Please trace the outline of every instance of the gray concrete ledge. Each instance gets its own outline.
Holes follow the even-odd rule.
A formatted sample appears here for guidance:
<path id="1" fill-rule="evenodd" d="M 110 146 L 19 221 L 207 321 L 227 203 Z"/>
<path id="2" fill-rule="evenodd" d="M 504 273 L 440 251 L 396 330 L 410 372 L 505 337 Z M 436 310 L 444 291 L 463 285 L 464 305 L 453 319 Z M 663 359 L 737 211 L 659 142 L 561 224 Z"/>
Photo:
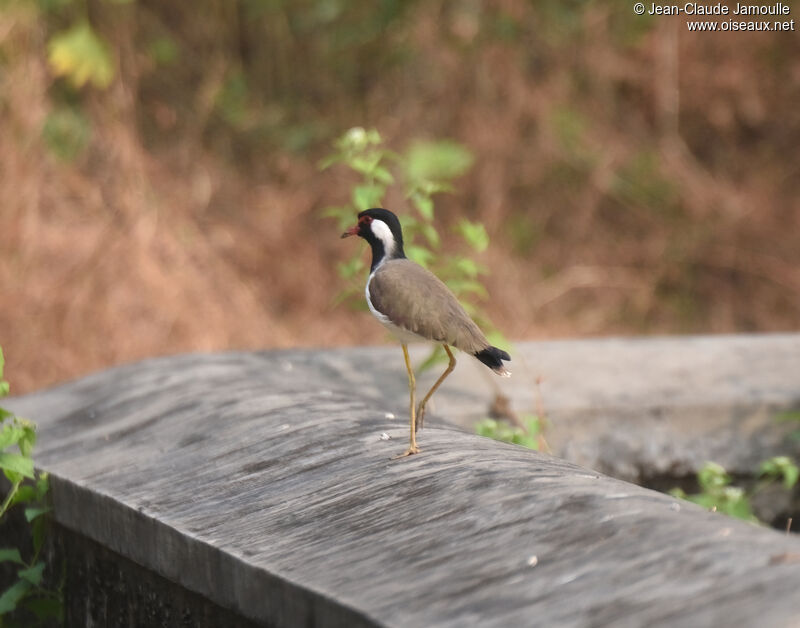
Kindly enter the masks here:
<path id="1" fill-rule="evenodd" d="M 800 624 L 800 539 L 733 520 L 556 458 L 474 436 L 432 420 L 421 435 L 422 455 L 391 461 L 406 445 L 405 422 L 385 415 L 403 412 L 402 384 L 404 375 L 397 348 L 182 356 L 151 360 L 93 375 L 64 386 L 8 401 L 8 407 L 40 423 L 39 465 L 51 473 L 56 523 L 225 608 L 264 625 L 385 626 L 544 625 L 573 626 L 790 626 Z M 777 406 L 796 401 L 791 390 L 765 384 L 760 403 Z M 784 369 L 797 360 L 797 336 L 783 336 L 775 347 Z M 442 415 L 463 384 L 456 379 L 437 408 Z M 539 360 L 553 355 L 556 343 L 531 344 Z M 550 374 L 550 412 L 558 405 L 558 378 Z M 721 391 L 736 384 L 709 372 Z M 667 397 L 692 399 L 681 385 Z M 470 385 L 474 410 L 480 393 Z M 794 353 L 779 348 L 793 341 Z M 752 392 L 751 380 L 738 384 Z"/>
<path id="2" fill-rule="evenodd" d="M 795 426 L 774 421 L 780 410 L 800 409 L 800 334 L 763 334 L 533 342 L 519 343 L 513 356 L 513 378 L 499 382 L 471 359 L 462 359 L 460 366 L 438 396 L 436 411 L 468 430 L 484 415 L 493 386 L 500 386 L 518 412 L 536 412 L 538 395 L 548 416 L 547 438 L 554 454 L 621 479 L 644 483 L 654 476 L 692 475 L 708 460 L 716 461 L 733 473 L 750 474 L 765 457 L 778 454 L 799 455 L 798 444 L 785 438 Z M 536 378 L 542 379 L 537 391 Z"/>

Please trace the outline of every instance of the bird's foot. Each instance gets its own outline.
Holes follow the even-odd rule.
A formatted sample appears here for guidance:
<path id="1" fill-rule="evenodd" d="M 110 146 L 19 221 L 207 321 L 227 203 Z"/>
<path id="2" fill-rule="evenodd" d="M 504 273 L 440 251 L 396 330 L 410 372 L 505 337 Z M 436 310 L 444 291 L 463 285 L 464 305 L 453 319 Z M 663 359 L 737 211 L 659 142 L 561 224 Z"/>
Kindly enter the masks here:
<path id="1" fill-rule="evenodd" d="M 393 457 L 393 459 L 398 459 L 413 455 L 419 453 L 420 449 L 416 445 L 412 445 L 403 453 Z"/>

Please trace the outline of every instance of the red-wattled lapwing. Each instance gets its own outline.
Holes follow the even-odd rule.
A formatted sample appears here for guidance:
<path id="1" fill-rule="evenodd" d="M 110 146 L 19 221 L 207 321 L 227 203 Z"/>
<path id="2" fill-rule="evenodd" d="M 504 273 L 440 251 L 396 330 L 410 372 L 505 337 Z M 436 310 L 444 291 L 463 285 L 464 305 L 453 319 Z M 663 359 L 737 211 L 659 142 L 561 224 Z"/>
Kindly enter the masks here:
<path id="1" fill-rule="evenodd" d="M 365 239 L 372 248 L 372 262 L 365 290 L 367 303 L 372 314 L 401 342 L 408 374 L 410 394 L 410 446 L 401 457 L 419 453 L 415 433 L 422 425 L 427 401 L 455 367 L 456 361 L 449 347 L 455 347 L 475 357 L 499 375 L 506 377 L 510 376 L 502 361 L 511 359 L 508 353 L 489 344 L 485 336 L 465 311 L 449 288 L 431 272 L 406 258 L 404 253 L 401 225 L 396 215 L 386 209 L 374 208 L 358 213 L 358 223 L 343 233 L 342 238 L 356 235 Z M 415 409 L 415 380 L 406 345 L 414 340 L 441 343 L 449 358 L 449 365 Z"/>

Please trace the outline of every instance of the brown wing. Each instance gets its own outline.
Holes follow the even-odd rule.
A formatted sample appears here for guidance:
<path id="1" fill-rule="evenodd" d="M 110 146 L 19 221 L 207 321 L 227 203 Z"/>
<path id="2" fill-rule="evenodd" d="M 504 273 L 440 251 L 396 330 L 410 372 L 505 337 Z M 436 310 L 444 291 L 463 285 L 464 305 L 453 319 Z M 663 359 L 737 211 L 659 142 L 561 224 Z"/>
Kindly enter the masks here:
<path id="1" fill-rule="evenodd" d="M 485 336 L 468 315 L 448 287 L 428 270 L 407 259 L 397 259 L 384 262 L 373 275 L 369 285 L 370 299 L 374 308 L 389 318 L 392 323 L 430 340 L 450 344 L 472 355 L 490 346 Z"/>

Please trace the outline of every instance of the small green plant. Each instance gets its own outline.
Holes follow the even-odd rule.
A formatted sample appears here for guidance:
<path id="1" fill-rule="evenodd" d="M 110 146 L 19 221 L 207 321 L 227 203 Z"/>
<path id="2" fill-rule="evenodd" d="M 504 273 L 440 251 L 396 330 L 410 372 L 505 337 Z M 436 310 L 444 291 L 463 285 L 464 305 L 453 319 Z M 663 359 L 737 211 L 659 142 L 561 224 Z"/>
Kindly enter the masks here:
<path id="1" fill-rule="evenodd" d="M 790 491 L 795 487 L 800 479 L 800 468 L 798 462 L 787 456 L 774 456 L 762 462 L 757 471 L 759 481 L 751 491 L 735 486 L 731 486 L 731 478 L 721 465 L 708 461 L 697 475 L 700 493 L 689 495 L 679 488 L 672 489 L 669 494 L 694 502 L 707 508 L 717 510 L 736 517 L 751 521 L 757 521 L 751 507 L 751 498 L 757 493 L 775 482 L 781 482 L 785 490 Z M 800 426 L 800 411 L 790 410 L 778 414 L 774 419 L 779 422 L 794 422 Z M 800 427 L 789 434 L 790 439 L 796 440 L 800 439 Z"/>
<path id="2" fill-rule="evenodd" d="M 325 208 L 324 215 L 338 220 L 338 229 L 343 229 L 353 224 L 355 212 L 383 205 L 383 200 L 389 191 L 400 186 L 411 210 L 399 213 L 405 240 L 405 252 L 410 259 L 431 270 L 441 278 L 459 298 L 466 310 L 487 333 L 491 344 L 507 348 L 508 343 L 495 328 L 479 304 L 488 294 L 481 280 L 488 272 L 485 266 L 462 254 L 445 254 L 440 250 L 441 238 L 434 224 L 434 195 L 454 190 L 451 181 L 467 172 L 474 159 L 466 148 L 452 141 L 414 141 L 404 153 L 397 153 L 385 147 L 378 131 L 357 127 L 349 130 L 334 142 L 335 151 L 321 162 L 320 167 L 325 169 L 337 164 L 343 165 L 358 174 L 360 180 L 352 187 L 350 204 Z M 349 259 L 337 265 L 338 274 L 349 283 L 337 298 L 337 302 L 346 301 L 360 308 L 365 307 L 363 297 L 363 277 L 367 268 L 362 252 L 356 251 Z M 455 227 L 464 244 L 476 254 L 484 251 L 490 242 L 483 224 L 462 217 Z M 420 368 L 425 368 L 444 357 L 444 352 L 438 346 Z"/>
<path id="3" fill-rule="evenodd" d="M 787 456 L 776 456 L 762 462 L 759 468 L 759 476 L 764 482 L 769 483 L 780 481 L 786 490 L 791 490 L 797 483 L 800 476 L 800 469 L 795 461 Z"/>
<path id="4" fill-rule="evenodd" d="M 481 420 L 476 426 L 476 433 L 481 436 L 492 438 L 500 441 L 519 445 L 536 450 L 542 449 L 542 442 L 543 422 L 538 415 L 523 415 L 522 420 L 525 427 L 513 426 L 506 422 L 488 418 Z"/>
<path id="5" fill-rule="evenodd" d="M 705 507 L 748 521 L 758 521 L 752 510 L 751 501 L 753 495 L 770 484 L 780 481 L 786 490 L 791 490 L 797 483 L 800 476 L 800 468 L 788 456 L 776 456 L 762 462 L 758 471 L 759 483 L 749 492 L 741 487 L 731 485 L 732 479 L 722 466 L 713 462 L 707 462 L 700 470 L 697 475 L 700 493 L 688 495 L 682 489 L 676 488 L 670 491 L 670 495 L 691 501 Z"/>
<path id="6" fill-rule="evenodd" d="M 0 407 L 0 467 L 10 486 L 0 505 L 0 524 L 11 507 L 24 507 L 23 515 L 31 527 L 32 555 L 26 560 L 18 547 L 0 547 L 0 563 L 14 563 L 17 567 L 17 580 L 0 594 L 0 628 L 4 625 L 4 619 L 19 608 L 23 608 L 40 621 L 60 617 L 62 608 L 59 595 L 42 587 L 45 564 L 40 556 L 45 536 L 46 514 L 49 509 L 46 504 L 48 485 L 47 474 L 35 472 L 32 453 L 36 440 L 36 429 L 34 424 Z M 0 347 L 0 398 L 8 394 L 9 384 L 3 378 L 4 357 Z M 25 625 L 34 625 L 31 620 Z"/>
<path id="7" fill-rule="evenodd" d="M 714 462 L 707 462 L 700 470 L 697 475 L 700 492 L 695 494 L 686 494 L 683 490 L 678 488 L 672 489 L 669 493 L 674 496 L 690 501 L 711 510 L 719 511 L 737 518 L 754 522 L 758 521 L 752 511 L 749 497 L 743 488 L 731 485 L 731 477 L 722 466 Z"/>

